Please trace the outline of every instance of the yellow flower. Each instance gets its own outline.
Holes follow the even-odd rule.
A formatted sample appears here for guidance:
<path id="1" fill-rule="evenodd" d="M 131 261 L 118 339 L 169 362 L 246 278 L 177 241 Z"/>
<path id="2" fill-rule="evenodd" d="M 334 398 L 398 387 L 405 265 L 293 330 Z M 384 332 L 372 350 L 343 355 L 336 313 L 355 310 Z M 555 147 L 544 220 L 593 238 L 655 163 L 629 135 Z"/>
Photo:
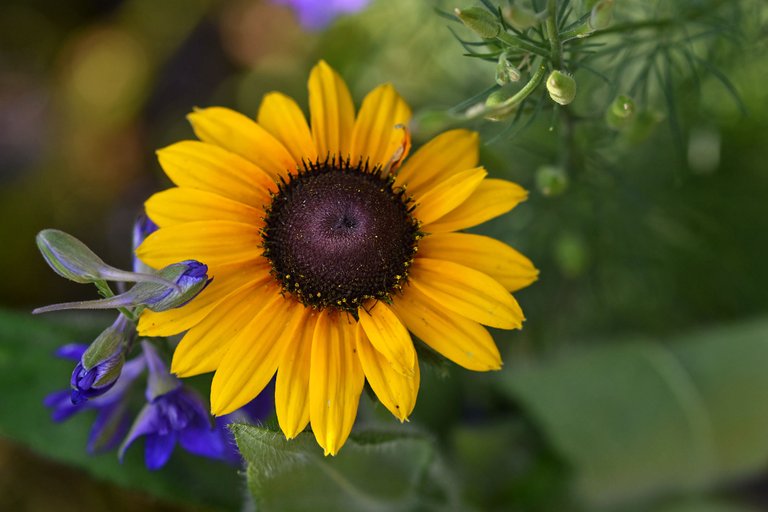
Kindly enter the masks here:
<path id="1" fill-rule="evenodd" d="M 352 429 L 365 379 L 384 406 L 403 422 L 414 408 L 419 384 L 419 365 L 410 332 L 436 351 L 465 368 L 478 371 L 498 370 L 502 365 L 498 349 L 484 325 L 505 329 L 520 328 L 524 315 L 510 293 L 535 281 L 537 272 L 529 260 L 505 244 L 482 235 L 457 233 L 509 211 L 528 194 L 516 184 L 488 177 L 478 162 L 478 135 L 459 129 L 440 134 L 403 162 L 410 148 L 406 128 L 412 112 L 390 85 L 381 85 L 366 96 L 357 115 L 345 82 L 323 61 L 310 72 L 309 84 L 310 125 L 295 101 L 279 93 L 266 94 L 255 121 L 231 110 L 219 108 L 198 109 L 188 117 L 200 141 L 182 141 L 159 151 L 160 164 L 177 187 L 155 194 L 146 203 L 147 214 L 161 227 L 136 250 L 142 261 L 157 268 L 192 258 L 206 263 L 214 281 L 193 301 L 178 309 L 158 313 L 146 311 L 138 323 L 141 336 L 165 336 L 187 331 L 173 354 L 172 372 L 184 377 L 215 371 L 211 389 L 212 413 L 227 414 L 252 400 L 277 373 L 275 396 L 277 418 L 286 438 L 294 437 L 309 424 L 326 454 L 336 454 Z"/>

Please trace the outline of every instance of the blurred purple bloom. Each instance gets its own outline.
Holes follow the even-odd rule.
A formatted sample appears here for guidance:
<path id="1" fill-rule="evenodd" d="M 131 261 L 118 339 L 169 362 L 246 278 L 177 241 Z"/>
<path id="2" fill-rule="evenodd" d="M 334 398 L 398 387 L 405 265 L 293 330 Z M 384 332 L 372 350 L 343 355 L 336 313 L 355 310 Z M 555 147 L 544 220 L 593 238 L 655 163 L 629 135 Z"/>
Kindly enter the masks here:
<path id="1" fill-rule="evenodd" d="M 74 403 L 71 399 L 71 390 L 62 390 L 49 394 L 44 400 L 44 405 L 53 409 L 52 414 L 52 419 L 57 422 L 64 421 L 76 413 L 86 410 L 97 410 L 97 416 L 89 435 L 87 448 L 89 453 L 95 453 L 109 450 L 115 447 L 127 432 L 129 425 L 127 404 L 124 399 L 128 390 L 133 382 L 144 370 L 144 360 L 142 356 L 126 363 L 123 369 L 121 377 L 112 387 L 101 396 L 91 400 Z M 70 344 L 62 347 L 55 353 L 59 356 L 71 360 L 79 360 L 87 348 L 86 344 Z"/>
<path id="2" fill-rule="evenodd" d="M 134 223 L 132 239 L 132 245 L 134 253 L 133 262 L 133 272 L 147 272 L 152 270 L 135 256 L 135 250 L 144 240 L 148 236 L 160 228 L 144 213 L 141 213 Z"/>
<path id="3" fill-rule="evenodd" d="M 364 8 L 368 4 L 370 0 L 273 0 L 274 3 L 290 6 L 298 15 L 299 20 L 302 26 L 311 30 L 319 30 L 325 27 L 329 24 L 337 17 L 343 14 L 356 12 Z"/>
<path id="4" fill-rule="evenodd" d="M 274 380 L 253 400 L 241 408 L 229 414 L 217 417 L 215 419 L 216 428 L 220 433 L 225 442 L 225 449 L 222 458 L 232 464 L 239 464 L 243 460 L 237 448 L 236 442 L 233 435 L 228 426 L 233 423 L 256 424 L 266 419 L 271 414 L 274 409 Z"/>
<path id="5" fill-rule="evenodd" d="M 169 373 L 167 367 L 151 344 L 143 341 L 142 345 L 149 372 L 146 394 L 147 403 L 136 418 L 127 437 L 120 448 L 119 454 L 121 459 L 129 446 L 140 437 L 145 436 L 145 463 L 148 469 L 157 470 L 167 463 L 177 443 L 191 453 L 212 458 L 225 458 L 225 442 L 220 432 L 213 428 L 207 409 L 202 400 L 196 393 L 185 388 L 178 379 Z"/>

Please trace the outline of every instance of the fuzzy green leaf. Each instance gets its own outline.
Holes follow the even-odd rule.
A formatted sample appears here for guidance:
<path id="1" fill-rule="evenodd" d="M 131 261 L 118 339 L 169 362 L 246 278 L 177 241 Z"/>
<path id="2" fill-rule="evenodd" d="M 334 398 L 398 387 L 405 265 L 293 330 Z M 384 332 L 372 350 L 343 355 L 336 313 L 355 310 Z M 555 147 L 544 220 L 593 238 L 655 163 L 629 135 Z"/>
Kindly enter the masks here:
<path id="1" fill-rule="evenodd" d="M 371 431 L 353 434 L 336 457 L 325 457 L 310 433 L 303 433 L 289 442 L 280 432 L 253 426 L 236 424 L 231 426 L 242 454 L 248 464 L 247 474 L 249 487 L 260 511 L 382 511 L 415 510 L 425 503 L 445 502 L 444 492 L 434 487 L 429 476 L 434 472 L 436 463 L 433 443 L 424 437 L 414 434 Z"/>
<path id="2" fill-rule="evenodd" d="M 576 489 L 591 505 L 624 503 L 669 492 L 695 491 L 756 472 L 768 462 L 768 320 L 715 329 L 662 343 L 641 341 L 616 344 L 502 375 L 501 389 L 521 403 L 548 438 L 551 444 L 574 468 Z"/>

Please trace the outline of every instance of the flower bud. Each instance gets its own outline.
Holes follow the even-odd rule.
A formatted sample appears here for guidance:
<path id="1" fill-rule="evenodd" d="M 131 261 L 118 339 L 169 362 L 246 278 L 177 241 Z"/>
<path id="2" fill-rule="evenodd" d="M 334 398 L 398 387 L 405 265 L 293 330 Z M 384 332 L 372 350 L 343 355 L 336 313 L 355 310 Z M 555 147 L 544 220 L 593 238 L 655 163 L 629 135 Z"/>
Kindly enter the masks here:
<path id="1" fill-rule="evenodd" d="M 588 24 L 592 30 L 601 30 L 606 28 L 612 23 L 614 0 L 600 0 L 592 7 Z"/>
<path id="2" fill-rule="evenodd" d="M 609 127 L 617 130 L 625 127 L 633 119 L 636 110 L 634 101 L 629 96 L 623 95 L 619 95 L 611 104 L 605 114 L 605 120 Z"/>
<path id="3" fill-rule="evenodd" d="M 135 335 L 135 324 L 121 314 L 113 324 L 99 335 L 85 351 L 73 371 L 71 378 L 71 400 L 73 404 L 77 404 L 105 393 L 115 384 L 121 373 L 125 360 L 125 351 Z"/>
<path id="4" fill-rule="evenodd" d="M 536 183 L 538 189 L 544 196 L 553 197 L 562 194 L 567 188 L 569 181 L 568 175 L 563 168 L 559 166 L 546 165 L 538 168 L 535 175 Z"/>
<path id="5" fill-rule="evenodd" d="M 502 26 L 497 17 L 492 14 L 487 10 L 479 7 L 472 7 L 465 9 L 454 9 L 455 14 L 468 28 L 472 30 L 481 37 L 487 39 L 492 39 L 499 35 L 502 29 Z"/>
<path id="6" fill-rule="evenodd" d="M 550 74 L 546 82 L 547 89 L 552 100 L 561 105 L 568 105 L 573 101 L 576 95 L 576 82 L 572 76 L 558 70 L 554 70 Z"/>
<path id="7" fill-rule="evenodd" d="M 155 294 L 144 299 L 143 303 L 152 311 L 159 312 L 183 306 L 199 294 L 211 281 L 207 275 L 208 267 L 204 264 L 194 260 L 188 260 L 183 262 L 170 265 L 161 270 L 160 275 L 175 282 L 180 287 L 178 291 L 168 287 L 164 287 Z M 146 289 L 159 287 L 153 283 L 145 283 Z"/>
<path id="8" fill-rule="evenodd" d="M 79 283 L 93 283 L 99 281 L 122 281 L 135 282 L 141 280 L 148 280 L 167 285 L 172 284 L 158 277 L 148 274 L 142 274 L 120 270 L 107 264 L 78 239 L 62 231 L 54 229 L 47 229 L 38 233 L 36 240 L 39 250 L 50 267 L 58 274 L 66 278 Z"/>
<path id="9" fill-rule="evenodd" d="M 527 8 L 510 5 L 502 9 L 502 14 L 509 25 L 520 31 L 526 30 L 535 26 L 540 22 L 535 12 Z"/>
<path id="10" fill-rule="evenodd" d="M 194 260 L 189 260 L 168 266 L 157 272 L 162 282 L 167 284 L 159 284 L 153 281 L 141 281 L 124 293 L 102 299 L 64 303 L 46 306 L 33 310 L 34 314 L 65 310 L 86 309 L 104 309 L 127 308 L 139 306 L 144 306 L 156 312 L 164 311 L 182 306 L 191 300 L 207 286 L 210 280 L 207 276 L 207 266 Z"/>
<path id="11" fill-rule="evenodd" d="M 495 80 L 498 85 L 503 86 L 510 82 L 516 82 L 520 80 L 521 76 L 520 70 L 509 61 L 505 53 L 502 53 L 499 58 L 496 68 Z"/>

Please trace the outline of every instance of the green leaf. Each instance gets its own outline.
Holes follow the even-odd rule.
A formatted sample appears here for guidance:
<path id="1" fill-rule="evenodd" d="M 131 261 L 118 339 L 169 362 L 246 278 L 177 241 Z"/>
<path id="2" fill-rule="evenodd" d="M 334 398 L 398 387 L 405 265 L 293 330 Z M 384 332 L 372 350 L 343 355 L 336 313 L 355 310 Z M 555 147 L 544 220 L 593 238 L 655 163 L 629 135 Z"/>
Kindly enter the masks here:
<path id="1" fill-rule="evenodd" d="M 56 315 L 46 318 L 0 310 L 0 389 L 5 390 L 0 405 L 0 436 L 25 445 L 46 457 L 84 469 L 96 478 L 146 492 L 165 500 L 198 505 L 206 505 L 226 510 L 239 510 L 241 500 L 241 482 L 236 469 L 223 463 L 193 456 L 177 447 L 169 464 L 160 471 L 150 472 L 144 467 L 142 442 L 138 442 L 128 451 L 124 463 L 120 464 L 114 451 L 93 456 L 86 453 L 87 437 L 95 417 L 94 411 L 85 411 L 62 423 L 54 423 L 42 402 L 48 393 L 67 388 L 74 363 L 56 358 L 53 352 L 61 345 L 74 342 L 88 343 L 113 321 L 113 316 L 96 314 Z M 33 481 L 28 492 L 36 492 Z"/>
<path id="2" fill-rule="evenodd" d="M 336 457 L 325 457 L 311 433 L 303 433 L 289 442 L 280 432 L 254 426 L 235 424 L 231 426 L 243 457 L 248 463 L 247 473 L 249 486 L 260 511 L 377 511 L 420 510 L 442 507 L 450 490 L 438 488 L 439 482 L 432 476 L 441 470 L 432 441 L 416 434 L 399 434 L 383 431 L 369 431 L 353 434 Z"/>
<path id="3" fill-rule="evenodd" d="M 576 490 L 586 502 L 595 506 L 630 502 L 660 494 L 696 491 L 762 470 L 768 457 L 768 322 L 764 321 L 713 329 L 661 343 L 636 340 L 591 350 L 531 367 L 505 372 L 501 378 L 501 389 L 522 404 L 542 430 L 555 450 L 567 460 L 574 470 Z"/>

